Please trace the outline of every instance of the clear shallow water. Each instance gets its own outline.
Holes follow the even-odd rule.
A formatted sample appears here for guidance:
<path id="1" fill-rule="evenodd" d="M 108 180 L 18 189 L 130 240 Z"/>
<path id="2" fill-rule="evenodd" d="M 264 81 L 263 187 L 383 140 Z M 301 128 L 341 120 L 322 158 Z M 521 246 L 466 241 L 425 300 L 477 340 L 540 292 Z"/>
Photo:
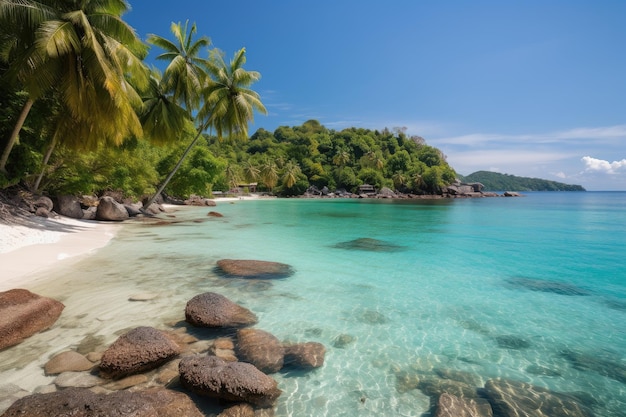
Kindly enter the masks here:
<path id="1" fill-rule="evenodd" d="M 420 201 L 362 200 L 287 200 L 223 202 L 216 208 L 187 208 L 174 214 L 182 222 L 165 226 L 127 225 L 110 245 L 68 270 L 59 270 L 30 290 L 62 300 L 67 307 L 56 326 L 13 349 L 0 352 L 0 369 L 4 382 L 13 382 L 29 390 L 53 380 L 43 376 L 41 366 L 52 353 L 87 344 L 85 336 L 103 346 L 114 341 L 123 330 L 142 325 L 164 326 L 184 319 L 184 305 L 194 295 L 208 291 L 218 292 L 254 311 L 260 319 L 257 327 L 275 334 L 280 340 L 321 342 L 328 348 L 323 368 L 307 373 L 286 372 L 273 375 L 283 391 L 276 416 L 419 416 L 429 409 L 429 398 L 407 381 L 434 379 L 451 372 L 461 372 L 478 387 L 490 378 L 502 377 L 531 383 L 562 392 L 585 392 L 593 397 L 597 416 L 626 416 L 626 193 L 528 193 L 526 197 Z M 269 260 L 291 264 L 297 272 L 289 278 L 265 284 L 221 278 L 214 273 L 215 261 L 224 258 Z M 384 244 L 381 251 L 348 250 L 343 243 L 362 238 L 377 239 Z M 150 302 L 128 302 L 129 295 L 154 291 L 160 296 Z M 339 347 L 336 338 L 348 335 L 354 341 Z M 207 218 L 210 209 L 224 214 L 223 218 Z"/>

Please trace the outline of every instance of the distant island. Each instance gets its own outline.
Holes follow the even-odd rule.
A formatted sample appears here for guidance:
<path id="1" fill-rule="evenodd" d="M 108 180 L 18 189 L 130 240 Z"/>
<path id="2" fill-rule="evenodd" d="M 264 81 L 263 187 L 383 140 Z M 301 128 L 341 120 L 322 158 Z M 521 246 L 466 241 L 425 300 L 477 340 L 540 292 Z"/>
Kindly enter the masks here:
<path id="1" fill-rule="evenodd" d="M 487 171 L 478 171 L 466 176 L 458 175 L 459 179 L 464 182 L 469 183 L 478 182 L 484 185 L 485 191 L 580 191 L 587 191 L 580 185 L 572 185 L 543 179 L 517 176 L 513 175 Z"/>

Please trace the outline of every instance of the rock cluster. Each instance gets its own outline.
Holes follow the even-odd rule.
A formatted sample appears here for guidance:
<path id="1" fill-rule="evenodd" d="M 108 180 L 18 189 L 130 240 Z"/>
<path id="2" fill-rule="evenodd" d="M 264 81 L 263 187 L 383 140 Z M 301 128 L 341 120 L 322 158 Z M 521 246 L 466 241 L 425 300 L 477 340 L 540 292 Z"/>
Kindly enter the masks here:
<path id="1" fill-rule="evenodd" d="M 185 316 L 190 325 L 215 329 L 217 338 L 200 340 L 188 332 L 185 326 L 166 331 L 144 326 L 127 331 L 106 348 L 98 351 L 98 344 L 89 342 L 89 350 L 65 351 L 55 355 L 44 365 L 45 375 L 55 376 L 53 384 L 38 388 L 36 394 L 29 395 L 17 387 L 0 387 L 0 413 L 8 406 L 3 416 L 36 417 L 54 415 L 68 415 L 85 417 L 133 415 L 139 417 L 168 416 L 204 416 L 188 394 L 167 389 L 185 389 L 191 393 L 217 399 L 215 406 L 225 407 L 222 417 L 255 416 L 255 409 L 272 407 L 281 393 L 276 381 L 268 373 L 278 372 L 286 365 L 306 370 L 323 366 L 325 347 L 318 343 L 284 344 L 271 334 L 260 329 L 242 328 L 256 323 L 256 316 L 249 310 L 216 293 L 204 293 L 192 298 L 186 305 Z M 26 307 L 28 322 L 37 322 L 37 315 L 46 315 L 48 309 L 53 310 L 57 304 L 23 290 L 13 290 L 6 293 L 0 293 L 0 313 L 23 309 L 22 305 L 41 303 L 45 311 Z M 220 336 L 224 329 L 235 334 L 235 338 Z M 0 317 L 19 320 L 13 315 L 3 313 Z M 11 340 L 8 336 L 0 340 Z"/>
<path id="2" fill-rule="evenodd" d="M 289 265 L 282 263 L 257 260 L 246 260 L 222 259 L 217 262 L 217 268 L 218 272 L 231 277 L 263 279 L 284 278 L 293 274 L 293 270 Z"/>
<path id="3" fill-rule="evenodd" d="M 415 388 L 431 398 L 431 415 L 438 417 L 517 417 L 521 416 L 532 417 L 595 417 L 593 411 L 585 404 L 584 400 L 572 394 L 561 393 L 527 383 L 500 378 L 496 378 L 486 381 L 483 387 L 478 386 L 479 382 L 472 374 L 456 371 L 437 369 L 434 375 L 422 374 L 414 372 L 396 371 L 397 388 L 399 392 L 407 392 Z"/>

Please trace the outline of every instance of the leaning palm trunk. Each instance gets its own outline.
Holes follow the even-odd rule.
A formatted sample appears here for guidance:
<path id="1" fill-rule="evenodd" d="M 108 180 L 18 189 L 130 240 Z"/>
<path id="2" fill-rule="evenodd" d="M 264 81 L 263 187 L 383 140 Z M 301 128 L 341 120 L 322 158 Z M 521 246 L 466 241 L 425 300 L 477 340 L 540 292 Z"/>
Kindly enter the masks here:
<path id="1" fill-rule="evenodd" d="M 57 144 L 56 136 L 50 144 L 42 162 L 41 172 L 39 174 L 33 187 L 33 191 L 36 193 L 38 192 L 42 180 L 45 173 L 48 162 Z"/>
<path id="2" fill-rule="evenodd" d="M 21 130 L 28 114 L 34 102 L 33 100 L 29 98 L 24 105 L 14 128 L 12 132 L 8 142 L 0 159 L 0 172 L 7 174 L 6 165 L 10 153 L 17 140 L 19 133 Z"/>
<path id="3" fill-rule="evenodd" d="M 181 166 L 187 156 L 200 137 L 207 125 L 205 124 L 199 128 L 197 133 L 193 140 L 188 146 L 177 163 L 173 169 L 168 175 L 164 181 L 154 195 L 143 204 L 142 210 L 146 210 L 151 204 L 153 204 L 158 197 L 169 183 L 172 178 Z"/>

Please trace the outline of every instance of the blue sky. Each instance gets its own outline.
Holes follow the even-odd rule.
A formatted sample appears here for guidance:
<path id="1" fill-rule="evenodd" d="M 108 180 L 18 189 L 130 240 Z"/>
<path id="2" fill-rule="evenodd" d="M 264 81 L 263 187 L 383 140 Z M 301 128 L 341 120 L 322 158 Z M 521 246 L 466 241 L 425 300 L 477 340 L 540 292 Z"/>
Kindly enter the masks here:
<path id="1" fill-rule="evenodd" d="M 443 150 L 454 170 L 465 175 L 481 169 L 583 185 L 589 190 L 626 190 L 626 0 L 511 1 L 319 0 L 242 0 L 234 3 L 202 0 L 130 0 L 132 11 L 124 17 L 144 40 L 149 33 L 170 37 L 170 23 L 188 20 L 197 24 L 199 32 L 210 37 L 213 45 L 231 55 L 243 46 L 248 51 L 246 69 L 259 71 L 263 78 L 252 87 L 260 93 L 270 115 L 257 115 L 250 132 L 262 127 L 272 132 L 279 126 L 297 126 L 312 118 L 337 131 L 351 126 L 375 129 L 407 127 L 407 133 L 423 136 L 429 144 Z"/>

